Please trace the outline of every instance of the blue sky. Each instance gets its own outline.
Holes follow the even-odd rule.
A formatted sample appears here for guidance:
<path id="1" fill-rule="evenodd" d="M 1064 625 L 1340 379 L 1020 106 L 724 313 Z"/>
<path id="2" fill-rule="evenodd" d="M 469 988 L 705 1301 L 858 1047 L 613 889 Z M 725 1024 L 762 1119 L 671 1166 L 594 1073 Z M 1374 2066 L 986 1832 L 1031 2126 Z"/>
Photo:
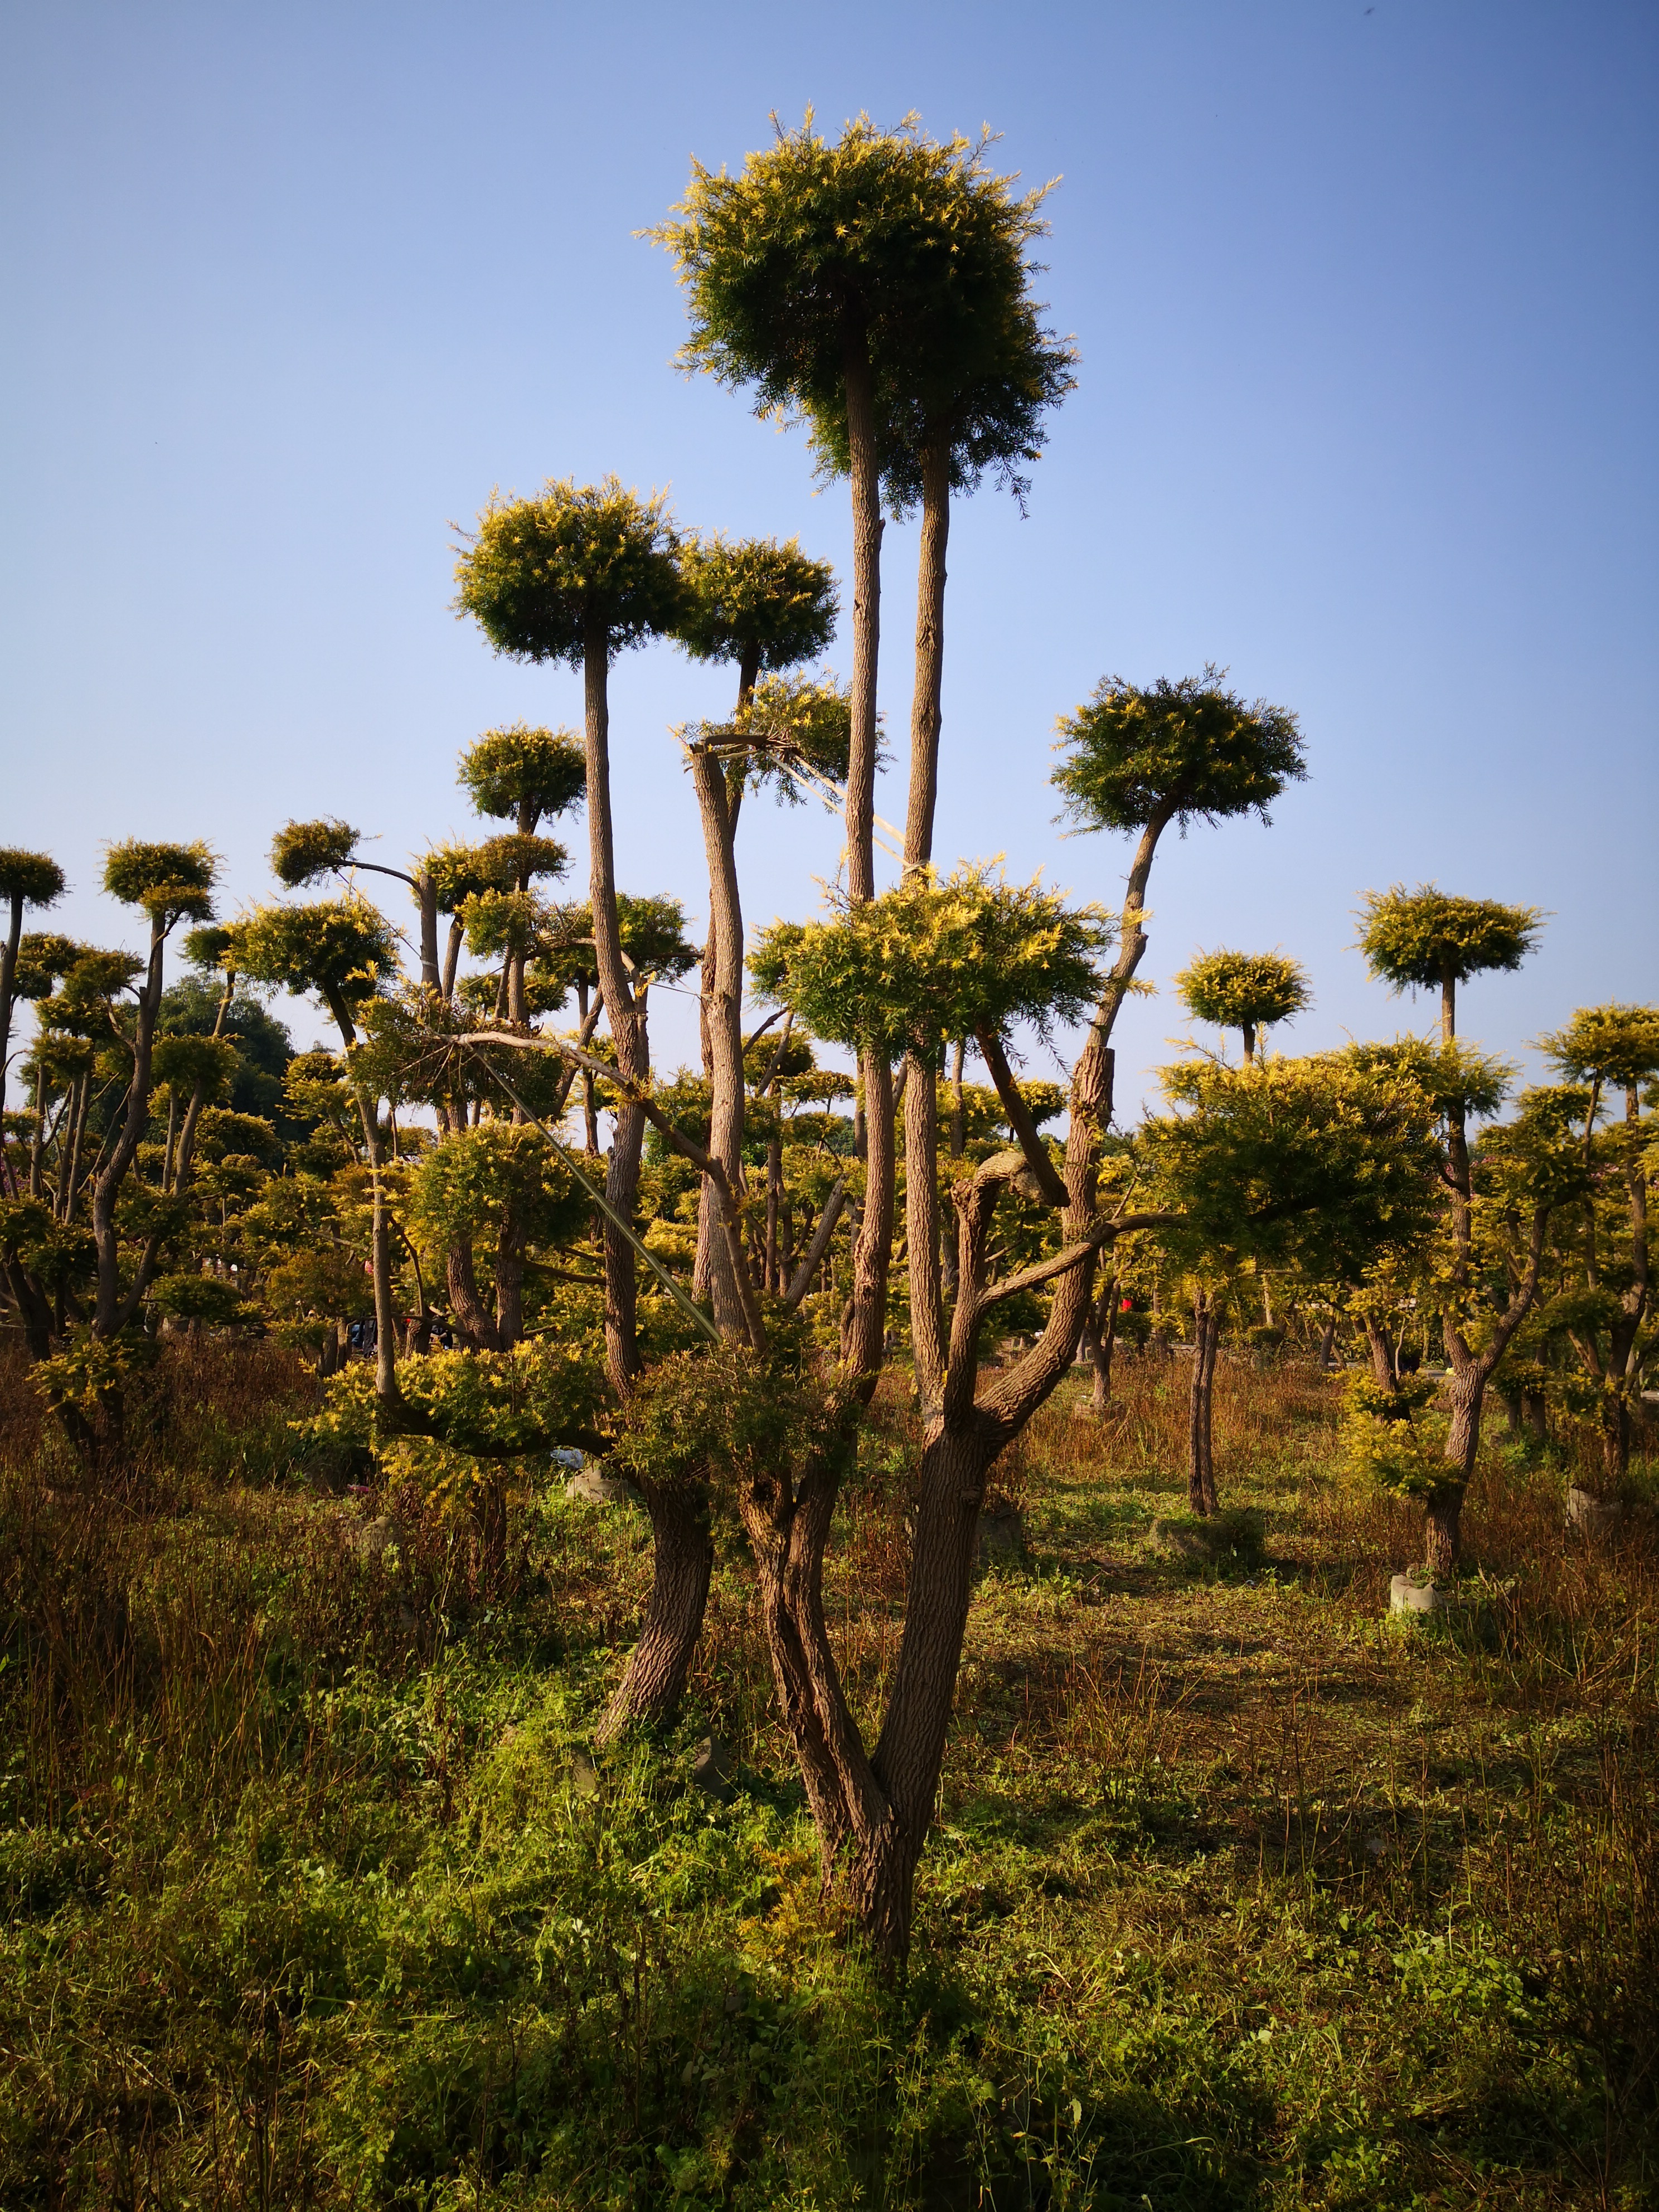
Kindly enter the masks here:
<path id="1" fill-rule="evenodd" d="M 469 826 L 453 757 L 492 723 L 580 720 L 579 679 L 502 663 L 451 612 L 451 533 L 491 491 L 572 473 L 666 487 L 684 524 L 787 535 L 847 567 L 845 489 L 815 490 L 805 447 L 670 365 L 684 323 L 667 258 L 636 237 L 684 189 L 690 155 L 732 164 L 803 109 L 1001 132 L 999 161 L 1036 182 L 1057 174 L 1044 292 L 1083 362 L 1037 471 L 1028 519 L 989 489 L 957 512 L 951 544 L 939 856 L 988 856 L 1115 901 L 1127 854 L 1112 840 L 1060 840 L 1048 781 L 1054 721 L 1109 671 L 1143 681 L 1213 662 L 1303 718 L 1312 776 L 1261 826 L 1198 831 L 1158 861 L 1147 974 L 1162 983 L 1200 946 L 1284 947 L 1310 968 L 1317 1006 L 1276 1042 L 1304 1049 L 1431 1018 L 1370 984 L 1352 945 L 1359 894 L 1401 878 L 1548 909 L 1543 948 L 1519 975 L 1470 987 L 1460 1025 L 1512 1055 L 1583 1002 L 1655 995 L 1656 186 L 1659 16 L 1620 1 L 953 7 L 176 6 L 15 7 L 0 28 L 4 313 L 0 341 L 4 840 L 52 849 L 76 886 L 64 925 L 106 943 L 131 931 L 95 885 L 104 839 L 206 836 L 225 855 L 228 905 L 268 894 L 264 850 L 289 814 L 342 813 L 398 854 Z M 629 656 L 612 678 L 619 866 L 626 887 L 678 892 L 701 921 L 700 838 L 669 725 L 726 705 L 729 679 L 659 648 Z M 750 918 L 811 912 L 840 846 L 833 820 L 754 808 L 739 840 Z M 883 702 L 896 737 L 908 726 L 915 534 L 888 531 Z M 1121 1097 L 1182 1029 L 1168 990 L 1123 1018 Z M 694 1054 L 691 1002 L 659 1000 L 653 1027 L 659 1065 Z M 877 803 L 902 819 L 896 769 Z"/>

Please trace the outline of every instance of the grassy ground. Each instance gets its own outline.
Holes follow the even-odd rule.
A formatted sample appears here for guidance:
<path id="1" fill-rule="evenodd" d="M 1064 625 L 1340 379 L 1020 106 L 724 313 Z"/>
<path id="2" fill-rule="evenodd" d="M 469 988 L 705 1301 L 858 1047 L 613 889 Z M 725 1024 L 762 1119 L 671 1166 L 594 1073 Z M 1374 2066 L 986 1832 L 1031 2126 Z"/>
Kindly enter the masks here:
<path id="1" fill-rule="evenodd" d="M 1151 1522 L 1182 1509 L 1181 1370 L 1126 1360 L 1115 1419 L 1100 1430 L 1062 1400 L 1043 1414 L 1001 1480 L 1027 1513 L 1028 1556 L 991 1567 L 978 1587 L 908 1988 L 884 1993 L 820 1905 L 811 1832 L 769 1704 L 746 1574 L 727 1538 L 689 1709 L 672 1741 L 592 1761 L 589 1730 L 629 1640 L 646 1570 L 640 1518 L 546 1495 L 525 1504 L 506 1582 L 480 1588 L 467 1540 L 400 1499 L 396 1547 L 376 1553 L 363 1531 L 389 1501 L 321 1496 L 294 1477 L 284 1422 L 305 1389 L 278 1355 L 180 1358 L 142 1504 L 84 1496 L 14 1383 L 0 1402 L 0 2204 L 30 2206 L 1182 2206 L 1642 2205 L 1658 2201 L 1659 1893 L 1654 1843 L 1658 1544 L 1640 1507 L 1604 1550 L 1562 1534 L 1563 1475 L 1492 1449 L 1466 1522 L 1491 1586 L 1456 1627 L 1396 1631 L 1383 1619 L 1387 1577 L 1414 1553 L 1409 1513 L 1346 1490 L 1331 1471 L 1333 1395 L 1314 1375 L 1225 1368 L 1217 1387 L 1218 1463 L 1238 1545 L 1204 1571 L 1155 1553 Z M 831 1613 L 857 1698 L 872 1711 L 900 1619 L 909 1437 L 898 1404 L 888 1407 L 836 1546 Z M 726 1805 L 690 1786 L 693 1746 L 712 1729 L 733 1747 L 739 1784 Z"/>

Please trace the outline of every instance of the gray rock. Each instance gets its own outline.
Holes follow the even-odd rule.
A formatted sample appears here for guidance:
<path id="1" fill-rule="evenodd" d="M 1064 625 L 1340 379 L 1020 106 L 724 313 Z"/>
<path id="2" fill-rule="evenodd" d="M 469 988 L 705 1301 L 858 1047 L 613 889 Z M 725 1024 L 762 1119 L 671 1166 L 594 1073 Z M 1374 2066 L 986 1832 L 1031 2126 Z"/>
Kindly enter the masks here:
<path id="1" fill-rule="evenodd" d="M 735 1759 L 730 1747 L 717 1737 L 708 1736 L 696 1747 L 692 1768 L 692 1784 L 722 1804 L 730 1802 L 734 1794 Z"/>
<path id="2" fill-rule="evenodd" d="M 1577 1486 L 1571 1486 L 1567 1492 L 1566 1516 L 1568 1525 L 1577 1528 L 1591 1537 L 1601 1538 L 1613 1534 L 1622 1518 L 1623 1506 L 1620 1500 L 1603 1498 Z"/>

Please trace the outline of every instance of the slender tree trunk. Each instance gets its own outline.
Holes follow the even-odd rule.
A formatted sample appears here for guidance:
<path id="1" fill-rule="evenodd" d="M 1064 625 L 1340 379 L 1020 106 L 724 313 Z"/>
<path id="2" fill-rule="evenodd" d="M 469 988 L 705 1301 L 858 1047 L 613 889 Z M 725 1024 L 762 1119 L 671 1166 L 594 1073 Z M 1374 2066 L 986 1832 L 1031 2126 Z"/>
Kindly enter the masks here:
<path id="1" fill-rule="evenodd" d="M 498 1236 L 495 1266 L 495 1329 L 500 1350 L 509 1351 L 520 1340 L 523 1334 L 522 1291 L 525 1254 L 524 1240 L 510 1209 L 505 1214 Z"/>
<path id="2" fill-rule="evenodd" d="M 720 1164 L 732 1191 L 742 1191 L 745 1089 L 741 1026 L 744 930 L 724 769 L 718 757 L 703 747 L 690 747 L 692 775 L 702 825 L 709 880 L 710 918 L 717 952 L 712 988 L 706 1006 L 712 1086 L 709 1156 Z M 740 1339 L 745 1334 L 745 1321 L 714 1184 L 706 1178 L 699 1198 L 699 1246 L 706 1250 L 716 1322 L 725 1334 Z"/>
<path id="3" fill-rule="evenodd" d="M 1085 1339 L 1091 1352 L 1092 1376 L 1091 1409 L 1096 1419 L 1104 1419 L 1110 1401 L 1113 1363 L 1118 1315 L 1118 1279 L 1109 1274 L 1094 1306 Z"/>
<path id="4" fill-rule="evenodd" d="M 602 617 L 592 611 L 587 617 L 584 658 L 586 802 L 590 841 L 590 901 L 600 988 L 604 990 L 619 1073 L 626 1084 L 642 1086 L 649 1079 L 649 1058 L 644 1010 L 634 995 L 623 958 L 615 875 L 608 746 L 608 635 Z M 618 1230 L 607 1219 L 604 1232 L 606 1363 L 613 1389 L 625 1396 L 640 1370 L 636 1328 L 636 1287 L 634 1252 Z M 635 1210 L 644 1127 L 644 1113 L 625 1099 L 618 1103 L 606 1177 L 607 1203 L 622 1219 L 632 1220 Z"/>
<path id="5" fill-rule="evenodd" d="M 1334 1352 L 1336 1328 L 1335 1319 L 1329 1319 L 1325 1322 L 1322 1334 L 1317 1356 L 1317 1364 L 1321 1372 L 1328 1372 L 1334 1364 Z"/>
<path id="6" fill-rule="evenodd" d="M 21 940 L 24 902 L 21 893 L 12 896 L 6 938 L 0 948 L 0 1151 L 7 1151 L 8 1141 L 4 1134 L 3 1115 L 12 1022 L 15 1005 L 15 969 Z M 6 1161 L 9 1170 L 9 1150 Z"/>
<path id="7" fill-rule="evenodd" d="M 916 1385 L 924 1423 L 938 1416 L 944 1382 L 945 1340 L 939 1256 L 940 1225 L 937 1185 L 938 1115 L 937 1073 L 931 1057 L 912 1054 L 908 1060 L 903 1103 L 906 1167 L 906 1223 L 910 1300 L 910 1332 Z"/>
<path id="8" fill-rule="evenodd" d="M 653 1580 L 637 1642 L 623 1677 L 607 1707 L 597 1734 L 601 1743 L 613 1741 L 634 1723 L 659 1723 L 671 1718 L 679 1702 L 701 1631 L 714 1559 L 706 1491 L 699 1485 L 641 1483 L 653 1540 Z"/>
<path id="9" fill-rule="evenodd" d="M 92 1228 L 97 1261 L 97 1285 L 93 1335 L 101 1340 L 113 1337 L 127 1313 L 134 1310 L 145 1285 L 141 1281 L 133 1286 L 135 1294 L 124 1300 L 120 1285 L 116 1209 L 121 1190 L 148 1125 L 151 1085 L 151 1055 L 161 994 L 165 933 L 158 924 L 153 927 L 147 981 L 139 994 L 132 1048 L 133 1064 L 125 1122 L 109 1160 L 99 1173 L 93 1188 Z"/>
<path id="10" fill-rule="evenodd" d="M 872 1392 L 884 1355 L 888 1272 L 892 1243 L 895 1182 L 892 1081 L 890 1066 L 884 1057 L 867 1052 L 860 1057 L 866 1107 L 866 1188 L 854 1250 L 852 1291 L 842 1330 L 842 1364 Z"/>
<path id="11" fill-rule="evenodd" d="M 927 445 L 921 457 L 922 503 L 917 596 L 915 682 L 912 704 L 910 772 L 903 863 L 907 872 L 931 862 L 936 806 L 940 740 L 946 562 L 950 514 L 950 461 L 948 441 L 939 439 Z"/>

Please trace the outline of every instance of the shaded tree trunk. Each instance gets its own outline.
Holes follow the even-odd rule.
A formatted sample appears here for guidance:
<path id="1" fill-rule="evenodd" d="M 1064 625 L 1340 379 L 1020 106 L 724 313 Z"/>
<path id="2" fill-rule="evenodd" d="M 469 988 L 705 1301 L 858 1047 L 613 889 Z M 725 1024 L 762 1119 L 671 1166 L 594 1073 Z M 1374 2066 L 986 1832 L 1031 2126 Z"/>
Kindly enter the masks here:
<path id="1" fill-rule="evenodd" d="M 614 1741 L 630 1724 L 665 1723 L 678 1706 L 701 1631 L 714 1559 L 706 1493 L 699 1485 L 641 1483 L 651 1522 L 653 1550 L 653 1581 L 637 1642 L 626 1671 L 607 1707 L 597 1733 L 599 1742 Z"/>
<path id="2" fill-rule="evenodd" d="M 1212 1515 L 1218 1510 L 1213 1467 L 1212 1423 L 1213 1379 L 1218 1356 L 1220 1320 L 1218 1301 L 1209 1292 L 1200 1291 L 1195 1297 L 1193 1370 L 1189 1390 L 1189 1498 L 1193 1511 L 1204 1517 Z"/>

